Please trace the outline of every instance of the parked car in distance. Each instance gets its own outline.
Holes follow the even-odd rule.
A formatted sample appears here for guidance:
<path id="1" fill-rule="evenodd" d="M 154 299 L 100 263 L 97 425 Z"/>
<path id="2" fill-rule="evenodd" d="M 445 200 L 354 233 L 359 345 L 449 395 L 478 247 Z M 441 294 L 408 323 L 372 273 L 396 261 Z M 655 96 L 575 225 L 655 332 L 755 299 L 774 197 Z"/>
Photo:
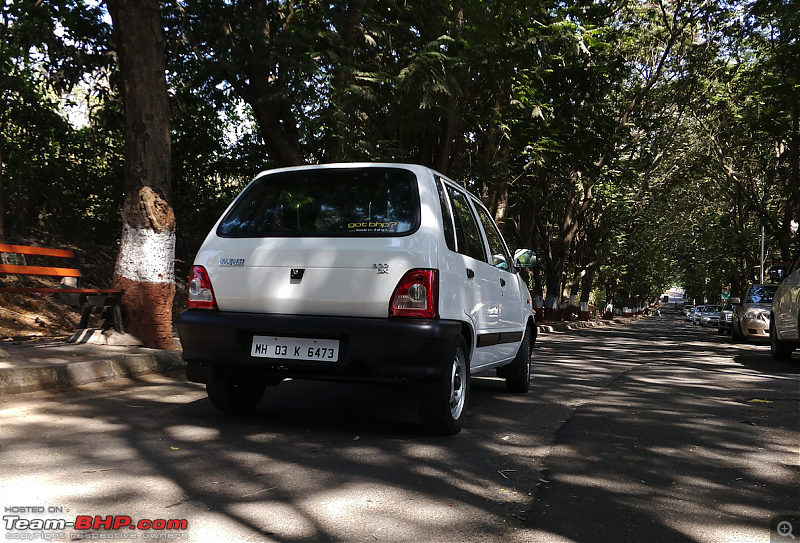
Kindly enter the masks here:
<path id="1" fill-rule="evenodd" d="M 690 321 L 694 310 L 694 306 L 692 303 L 688 302 L 684 304 L 682 310 L 684 314 L 685 318 L 686 321 Z"/>
<path id="2" fill-rule="evenodd" d="M 211 403 L 227 414 L 247 413 L 256 407 L 268 386 L 276 386 L 286 379 L 316 379 L 404 385 L 417 401 L 422 422 L 436 433 L 450 435 L 460 432 L 469 403 L 470 375 L 494 369 L 510 392 L 526 393 L 529 389 L 531 351 L 537 337 L 531 297 L 519 269 L 535 264 L 533 251 L 520 249 L 512 256 L 490 214 L 480 200 L 441 174 L 419 165 L 387 164 L 332 164 L 276 169 L 259 174 L 228 207 L 204 241 L 196 257 L 189 281 L 188 310 L 179 315 L 178 326 L 189 381 L 204 383 Z"/>
<path id="3" fill-rule="evenodd" d="M 700 326 L 714 326 L 718 324 L 720 316 L 721 306 L 717 305 L 709 305 L 705 306 L 704 310 L 700 318 Z"/>
<path id="4" fill-rule="evenodd" d="M 778 360 L 789 360 L 793 351 L 800 345 L 800 253 L 788 269 L 788 273 L 784 270 L 777 279 L 783 278 L 777 287 L 770 310 L 770 326 L 769 330 L 771 353 L 772 358 Z"/>
<path id="5" fill-rule="evenodd" d="M 704 305 L 697 305 L 693 310 L 690 317 L 691 324 L 696 325 L 694 324 L 699 324 L 705 307 Z"/>
<path id="6" fill-rule="evenodd" d="M 770 308 L 778 285 L 771 284 L 751 285 L 745 292 L 743 298 L 732 298 L 731 301 L 734 306 L 734 313 L 732 319 L 732 335 L 733 341 L 750 340 L 762 340 L 766 341 L 769 337 L 770 319 Z"/>
<path id="7" fill-rule="evenodd" d="M 729 298 L 723 305 L 720 312 L 720 316 L 718 322 L 718 334 L 731 334 L 733 311 L 734 307 Z"/>

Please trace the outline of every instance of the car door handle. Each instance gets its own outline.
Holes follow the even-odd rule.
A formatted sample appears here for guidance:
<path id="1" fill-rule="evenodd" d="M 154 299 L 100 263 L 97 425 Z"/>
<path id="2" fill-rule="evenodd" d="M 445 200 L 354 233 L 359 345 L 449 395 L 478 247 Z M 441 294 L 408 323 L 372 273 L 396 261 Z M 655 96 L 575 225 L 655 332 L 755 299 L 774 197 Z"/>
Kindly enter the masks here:
<path id="1" fill-rule="evenodd" d="M 474 278 L 474 274 L 475 275 L 473 270 L 469 268 L 467 268 L 466 271 L 467 277 L 470 279 Z"/>
<path id="2" fill-rule="evenodd" d="M 500 281 L 501 286 L 505 286 L 506 284 L 505 280 L 501 278 Z"/>

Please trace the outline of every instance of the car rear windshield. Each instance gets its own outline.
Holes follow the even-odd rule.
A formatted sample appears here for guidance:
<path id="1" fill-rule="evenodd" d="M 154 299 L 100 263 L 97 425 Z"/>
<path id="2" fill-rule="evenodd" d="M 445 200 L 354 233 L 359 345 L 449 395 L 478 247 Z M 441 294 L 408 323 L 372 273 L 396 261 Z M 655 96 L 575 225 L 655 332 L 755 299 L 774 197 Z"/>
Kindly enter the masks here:
<path id="1" fill-rule="evenodd" d="M 777 285 L 767 285 L 765 286 L 757 286 L 751 287 L 748 291 L 746 301 L 745 303 L 762 304 L 771 304 L 776 291 L 777 291 Z"/>
<path id="2" fill-rule="evenodd" d="M 265 175 L 255 180 L 245 191 L 221 222 L 217 231 L 220 237 L 313 236 L 397 236 L 409 234 L 418 228 L 420 220 L 419 199 L 415 174 L 410 171 L 398 168 L 372 167 L 364 168 L 304 169 Z"/>

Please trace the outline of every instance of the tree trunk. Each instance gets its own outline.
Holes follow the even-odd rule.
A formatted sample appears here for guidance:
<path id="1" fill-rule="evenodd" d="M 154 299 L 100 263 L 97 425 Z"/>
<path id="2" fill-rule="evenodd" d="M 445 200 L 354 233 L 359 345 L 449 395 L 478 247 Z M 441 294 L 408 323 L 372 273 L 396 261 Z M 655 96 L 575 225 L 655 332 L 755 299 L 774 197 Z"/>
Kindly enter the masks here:
<path id="1" fill-rule="evenodd" d="M 580 312 L 581 312 L 580 318 L 583 320 L 587 320 L 589 316 L 588 306 L 597 270 L 597 266 L 592 262 L 587 269 L 581 280 Z"/>
<path id="2" fill-rule="evenodd" d="M 547 297 L 545 303 L 545 315 L 547 319 L 558 306 L 562 292 L 562 282 L 565 269 L 570 255 L 572 243 L 577 233 L 578 227 L 593 197 L 592 194 L 593 180 L 583 181 L 582 174 L 576 167 L 570 173 L 570 188 L 565 211 L 559 229 L 557 239 L 553 240 L 550 245 L 547 274 Z"/>
<path id="3" fill-rule="evenodd" d="M 3 147 L 1 142 L 0 145 L 0 243 L 5 243 L 5 232 L 4 228 L 5 222 L 4 194 L 3 185 L 3 172 L 4 174 L 3 165 Z"/>
<path id="4" fill-rule="evenodd" d="M 497 188 L 496 201 L 496 205 L 494 211 L 495 222 L 502 233 L 505 235 L 505 226 L 509 204 L 509 185 L 507 180 L 504 179 L 499 181 L 499 187 Z"/>
<path id="5" fill-rule="evenodd" d="M 798 239 L 797 230 L 800 219 L 800 106 L 795 99 L 792 108 L 792 131 L 789 144 L 789 163 L 787 184 L 788 188 L 787 192 L 788 196 L 786 204 L 782 227 L 778 235 L 778 241 L 782 260 L 791 261 L 795 251 L 800 247 L 792 247 L 792 241 Z"/>
<path id="6" fill-rule="evenodd" d="M 113 23 L 125 118 L 125 196 L 122 213 L 123 229 L 114 277 L 114 286 L 126 289 L 123 298 L 127 331 L 139 338 L 148 347 L 173 349 L 174 345 L 172 329 L 172 303 L 175 291 L 174 277 L 175 220 L 171 205 L 171 182 L 169 108 L 165 72 L 165 46 L 158 0 L 108 0 L 107 4 Z"/>
<path id="7" fill-rule="evenodd" d="M 269 150 L 269 156 L 283 167 L 296 166 L 304 164 L 299 145 L 299 140 L 296 134 L 296 128 L 290 124 L 293 120 L 291 114 L 281 116 L 273 105 L 265 104 L 259 99 L 252 101 L 246 100 L 251 106 L 265 144 Z"/>
<path id="8" fill-rule="evenodd" d="M 338 110 L 333 120 L 333 139 L 329 146 L 328 151 L 331 163 L 346 160 L 346 146 L 348 123 L 352 123 L 352 108 L 350 104 L 348 86 L 353 83 L 353 66 L 341 66 L 334 70 L 334 76 L 332 80 L 332 88 L 335 102 L 334 107 Z M 343 44 L 338 53 L 344 64 L 355 61 L 357 41 L 360 34 L 359 29 L 364 7 L 364 0 L 352 0 L 347 7 L 346 14 L 344 18 L 344 26 L 341 31 Z"/>
<path id="9" fill-rule="evenodd" d="M 566 260 L 566 254 L 563 254 L 563 247 L 559 240 L 557 240 L 555 249 L 557 253 L 552 256 L 549 260 L 549 264 L 546 268 L 545 273 L 546 294 L 545 303 L 545 320 L 557 320 L 559 317 L 559 313 L 561 297 L 560 298 L 563 277 Z"/>

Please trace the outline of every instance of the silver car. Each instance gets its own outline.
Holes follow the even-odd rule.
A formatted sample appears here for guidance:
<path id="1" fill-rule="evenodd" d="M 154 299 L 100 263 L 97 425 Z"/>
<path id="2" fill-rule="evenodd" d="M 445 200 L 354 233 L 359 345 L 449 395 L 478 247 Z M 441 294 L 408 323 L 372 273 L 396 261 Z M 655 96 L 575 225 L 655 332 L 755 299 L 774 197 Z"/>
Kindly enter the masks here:
<path id="1" fill-rule="evenodd" d="M 733 306 L 729 300 L 727 300 L 720 311 L 720 315 L 718 323 L 718 333 L 727 335 L 731 333 L 733 317 Z"/>
<path id="2" fill-rule="evenodd" d="M 718 325 L 720 317 L 721 306 L 715 305 L 709 305 L 705 307 L 705 308 L 700 318 L 700 326 L 714 326 Z"/>
<path id="3" fill-rule="evenodd" d="M 699 324 L 703 313 L 705 309 L 705 305 L 697 305 L 694 309 L 690 314 L 690 320 L 692 324 Z"/>
<path id="4" fill-rule="evenodd" d="M 770 308 L 777 288 L 775 284 L 767 285 L 753 285 L 749 287 L 742 298 L 734 298 L 730 300 L 734 307 L 732 327 L 732 335 L 733 341 L 749 340 L 753 339 L 767 341 L 769 337 L 770 319 Z"/>
<path id="5" fill-rule="evenodd" d="M 772 358 L 778 360 L 790 360 L 793 351 L 800 345 L 800 255 L 798 255 L 790 267 L 782 273 L 769 274 L 776 280 L 782 280 L 775 294 L 771 310 L 772 315 L 770 332 L 771 354 Z"/>

